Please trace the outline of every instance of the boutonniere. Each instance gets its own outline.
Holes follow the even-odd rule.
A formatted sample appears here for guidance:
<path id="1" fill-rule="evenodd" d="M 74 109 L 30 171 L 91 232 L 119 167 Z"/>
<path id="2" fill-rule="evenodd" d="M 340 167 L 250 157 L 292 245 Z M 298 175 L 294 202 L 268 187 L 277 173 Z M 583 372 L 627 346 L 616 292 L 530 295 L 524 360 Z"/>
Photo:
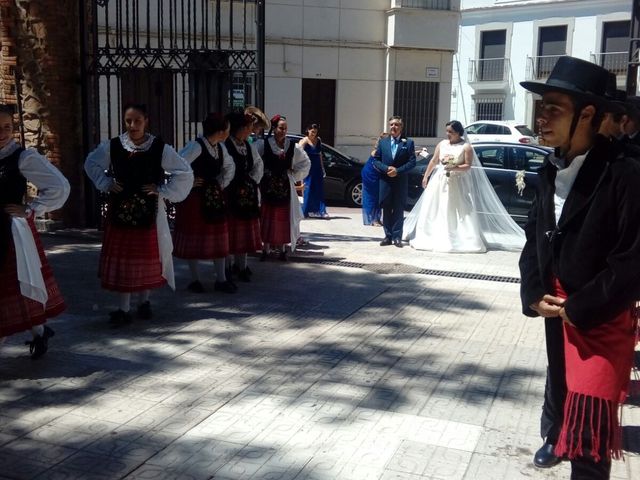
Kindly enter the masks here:
<path id="1" fill-rule="evenodd" d="M 407 140 L 406 138 L 401 138 L 401 141 L 403 145 L 406 144 Z"/>

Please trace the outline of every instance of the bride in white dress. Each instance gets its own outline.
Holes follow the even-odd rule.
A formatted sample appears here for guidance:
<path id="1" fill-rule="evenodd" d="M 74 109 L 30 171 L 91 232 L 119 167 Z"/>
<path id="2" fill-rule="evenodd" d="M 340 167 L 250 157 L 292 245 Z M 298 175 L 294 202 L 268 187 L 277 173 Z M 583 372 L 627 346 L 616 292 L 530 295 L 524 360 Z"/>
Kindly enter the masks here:
<path id="1" fill-rule="evenodd" d="M 464 138 L 464 130 L 461 123 L 454 120 L 446 124 L 447 139 L 440 142 L 436 148 L 432 159 L 428 166 L 423 179 L 424 192 L 405 221 L 404 228 L 404 237 L 414 249 L 453 253 L 483 253 L 489 248 L 498 249 L 521 249 L 525 242 L 524 232 L 511 218 L 497 196 L 478 160 L 472 147 Z"/>

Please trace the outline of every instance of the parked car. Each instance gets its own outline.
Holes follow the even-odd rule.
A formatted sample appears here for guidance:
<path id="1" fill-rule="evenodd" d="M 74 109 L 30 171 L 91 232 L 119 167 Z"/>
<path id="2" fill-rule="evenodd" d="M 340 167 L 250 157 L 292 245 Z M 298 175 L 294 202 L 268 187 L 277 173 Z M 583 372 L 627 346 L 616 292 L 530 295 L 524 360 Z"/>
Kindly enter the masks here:
<path id="1" fill-rule="evenodd" d="M 476 121 L 464 128 L 471 143 L 484 142 L 505 142 L 529 144 L 538 144 L 537 138 L 534 132 L 528 126 L 516 122 L 504 121 Z"/>
<path id="2" fill-rule="evenodd" d="M 347 155 L 328 145 L 323 143 L 321 148 L 326 176 L 324 179 L 324 192 L 325 200 L 340 202 L 344 202 L 350 206 L 355 207 L 362 207 L 362 187 L 361 172 L 364 165 L 359 159 Z M 297 142 L 304 137 L 299 134 L 288 134 L 287 136 L 293 141 Z"/>
<path id="3" fill-rule="evenodd" d="M 553 150 L 546 147 L 516 143 L 488 142 L 480 142 L 472 145 L 491 183 L 507 211 L 517 223 L 523 224 L 526 220 L 528 213 L 535 196 L 538 185 L 537 171 Z M 410 172 L 408 202 L 410 207 L 416 203 L 423 191 L 421 184 L 423 176 L 431 157 L 418 161 L 415 168 Z M 519 193 L 516 183 L 516 176 L 519 172 L 524 172 L 525 188 Z"/>

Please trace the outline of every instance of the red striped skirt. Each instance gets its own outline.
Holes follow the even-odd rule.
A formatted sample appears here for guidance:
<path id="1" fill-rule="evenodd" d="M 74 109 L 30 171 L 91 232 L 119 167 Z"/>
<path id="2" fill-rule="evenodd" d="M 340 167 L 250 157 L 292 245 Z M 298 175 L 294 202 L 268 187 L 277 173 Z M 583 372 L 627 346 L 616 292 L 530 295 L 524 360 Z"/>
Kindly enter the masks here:
<path id="1" fill-rule="evenodd" d="M 0 338 L 31 329 L 34 326 L 43 324 L 48 319 L 56 316 L 66 309 L 66 306 L 54 277 L 53 272 L 47 261 L 42 244 L 36 230 L 34 221 L 30 218 L 28 222 L 34 238 L 42 266 L 41 270 L 49 298 L 45 307 L 40 303 L 23 296 L 20 291 L 17 272 L 15 247 L 12 236 L 10 239 L 4 265 L 0 271 Z"/>
<path id="2" fill-rule="evenodd" d="M 226 257 L 229 253 L 229 230 L 227 221 L 223 218 L 220 222 L 212 223 L 205 222 L 202 212 L 200 195 L 192 191 L 184 201 L 176 205 L 176 212 L 175 229 L 173 237 L 174 247 L 173 256 L 184 259 L 212 259 Z"/>
<path id="3" fill-rule="evenodd" d="M 99 268 L 99 275 L 102 287 L 108 290 L 120 292 L 134 292 L 157 288 L 166 284 L 166 280 L 162 277 L 162 268 L 157 236 L 157 230 L 155 224 L 150 228 L 129 228 L 112 225 L 107 220 L 105 228 Z"/>
<path id="4" fill-rule="evenodd" d="M 279 245 L 291 243 L 290 224 L 290 208 L 289 204 L 282 206 L 276 206 L 263 204 L 261 211 L 261 233 L 263 242 L 275 245 Z"/>
<path id="5" fill-rule="evenodd" d="M 229 233 L 230 254 L 236 254 L 253 253 L 262 249 L 262 243 L 260 231 L 260 221 L 258 218 L 252 219 L 240 219 L 230 215 L 228 219 Z"/>

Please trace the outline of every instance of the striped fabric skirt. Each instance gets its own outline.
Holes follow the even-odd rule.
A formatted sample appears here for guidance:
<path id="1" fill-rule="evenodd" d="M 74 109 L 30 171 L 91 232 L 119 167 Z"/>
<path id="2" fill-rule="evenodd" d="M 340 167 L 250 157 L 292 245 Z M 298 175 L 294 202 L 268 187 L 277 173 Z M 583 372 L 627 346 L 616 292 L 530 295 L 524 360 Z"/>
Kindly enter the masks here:
<path id="1" fill-rule="evenodd" d="M 262 249 L 262 243 L 260 231 L 260 221 L 258 218 L 252 219 L 240 219 L 231 215 L 228 220 L 229 234 L 230 253 L 235 254 L 254 253 Z"/>
<path id="2" fill-rule="evenodd" d="M 281 206 L 276 206 L 263 203 L 261 211 L 261 233 L 263 242 L 275 245 L 279 245 L 291 243 L 290 224 L 290 208 L 289 204 Z"/>
<path id="3" fill-rule="evenodd" d="M 228 222 L 224 217 L 221 221 L 214 223 L 206 223 L 202 214 L 201 197 L 196 193 L 192 192 L 184 201 L 176 205 L 176 213 L 175 228 L 173 237 L 174 247 L 173 256 L 184 259 L 212 259 L 226 257 L 229 253 L 229 233 Z"/>
<path id="4" fill-rule="evenodd" d="M 49 298 L 45 307 L 40 303 L 23 296 L 20 291 L 17 273 L 15 245 L 12 236 L 9 241 L 8 249 L 4 264 L 0 270 L 0 338 L 31 329 L 32 327 L 45 323 L 47 319 L 58 315 L 65 310 L 66 306 L 54 277 L 53 272 L 47 261 L 42 244 L 37 233 L 33 219 L 29 219 L 28 222 L 32 232 L 42 266 L 41 270 Z"/>
<path id="5" fill-rule="evenodd" d="M 112 225 L 107 221 L 105 227 L 98 274 L 101 279 L 102 288 L 113 291 L 122 292 L 134 292 L 153 289 L 164 285 L 166 281 L 162 276 L 162 268 L 157 236 L 157 230 L 155 224 L 150 228 L 129 228 Z"/>

